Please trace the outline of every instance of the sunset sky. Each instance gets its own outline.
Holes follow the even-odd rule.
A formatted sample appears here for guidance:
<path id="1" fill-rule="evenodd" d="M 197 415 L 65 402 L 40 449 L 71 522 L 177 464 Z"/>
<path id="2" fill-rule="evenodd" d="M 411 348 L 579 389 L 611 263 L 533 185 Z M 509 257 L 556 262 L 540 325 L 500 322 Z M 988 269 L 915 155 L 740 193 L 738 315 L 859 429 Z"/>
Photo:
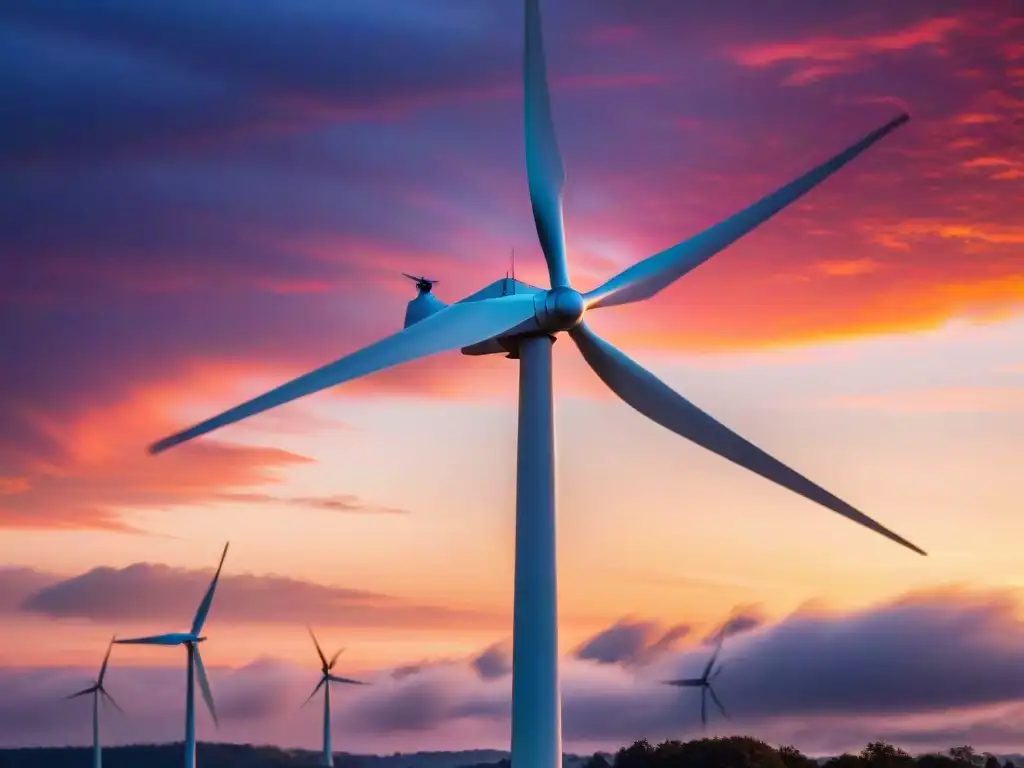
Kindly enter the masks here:
<path id="1" fill-rule="evenodd" d="M 146 444 L 398 329 L 415 288 L 399 272 L 437 277 L 436 295 L 451 302 L 506 274 L 514 247 L 518 279 L 547 286 L 525 183 L 521 97 L 521 0 L 375 0 L 9 1 L 0 5 L 1 96 L 7 105 L 0 154 L 0 745 L 87 743 L 88 707 L 59 701 L 94 676 L 110 635 L 186 630 L 224 541 L 232 542 L 203 650 L 224 721 L 219 732 L 201 716 L 199 738 L 316 746 L 317 714 L 296 709 L 318 678 L 305 623 L 316 625 L 326 646 L 347 646 L 340 671 L 376 684 L 338 694 L 335 748 L 361 752 L 508 745 L 517 364 L 502 357 L 439 356 L 314 396 L 151 458 Z M 1016 1 L 895 3 L 884 0 L 742 0 L 697 4 L 666 0 L 543 0 L 555 124 L 568 172 L 564 215 L 574 283 L 583 290 L 714 223 L 825 159 L 906 108 L 913 119 L 795 205 L 649 302 L 588 315 L 592 327 L 718 419 L 930 553 L 919 556 L 689 444 L 616 401 L 565 339 L 556 344 L 560 601 L 567 750 L 697 734 L 697 700 L 656 684 L 668 674 L 696 672 L 708 651 L 700 642 L 730 616 L 742 618 L 720 691 L 738 721 L 722 727 L 823 754 L 887 737 L 914 751 L 972 741 L 980 748 L 1024 751 L 1024 508 L 1024 18 Z M 108 720 L 110 742 L 181 739 L 182 652 L 117 647 L 108 686 L 133 722 Z"/>

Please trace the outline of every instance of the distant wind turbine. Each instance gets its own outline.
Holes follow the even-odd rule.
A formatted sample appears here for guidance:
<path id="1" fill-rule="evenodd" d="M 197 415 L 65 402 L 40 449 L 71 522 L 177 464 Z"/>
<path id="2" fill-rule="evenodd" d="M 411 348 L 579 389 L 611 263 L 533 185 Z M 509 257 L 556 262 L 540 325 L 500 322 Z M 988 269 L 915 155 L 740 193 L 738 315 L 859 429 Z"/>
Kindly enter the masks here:
<path id="1" fill-rule="evenodd" d="M 323 686 L 324 692 L 323 727 L 323 745 L 322 764 L 326 766 L 334 766 L 331 732 L 330 682 L 354 685 L 365 685 L 360 681 L 336 676 L 331 673 L 333 668 L 344 649 L 340 649 L 331 657 L 330 661 L 327 660 L 313 632 L 312 627 L 307 627 L 314 644 L 321 663 L 321 678 L 313 691 L 303 704 L 308 703 Z"/>
<path id="2" fill-rule="evenodd" d="M 712 681 L 719 676 L 724 666 L 720 663 L 716 669 L 714 666 L 725 639 L 724 632 L 719 638 L 718 643 L 711 657 L 703 670 L 701 677 L 666 681 L 665 684 L 680 687 L 696 687 L 701 689 L 701 718 L 702 726 L 705 730 L 707 726 L 707 696 L 710 695 L 713 702 L 724 717 L 729 720 L 729 715 L 712 686 Z"/>
<path id="3" fill-rule="evenodd" d="M 195 714 L 194 709 L 194 681 L 197 676 L 204 700 L 216 725 L 219 725 L 206 673 L 199 650 L 198 644 L 206 640 L 200 633 L 209 612 L 229 544 L 226 542 L 219 564 L 212 580 L 196 612 L 190 631 L 186 633 L 173 633 L 114 641 L 119 644 L 131 644 L 173 646 L 184 645 L 187 650 L 187 675 L 185 737 L 185 768 L 195 768 L 196 762 Z"/>
<path id="4" fill-rule="evenodd" d="M 70 699 L 92 694 L 92 720 L 93 742 L 93 768 L 102 768 L 102 758 L 99 734 L 99 708 L 101 697 L 105 697 L 118 711 L 124 714 L 121 708 L 103 686 L 114 639 L 113 637 L 109 644 L 101 666 L 97 680 L 94 684 L 65 698 Z"/>

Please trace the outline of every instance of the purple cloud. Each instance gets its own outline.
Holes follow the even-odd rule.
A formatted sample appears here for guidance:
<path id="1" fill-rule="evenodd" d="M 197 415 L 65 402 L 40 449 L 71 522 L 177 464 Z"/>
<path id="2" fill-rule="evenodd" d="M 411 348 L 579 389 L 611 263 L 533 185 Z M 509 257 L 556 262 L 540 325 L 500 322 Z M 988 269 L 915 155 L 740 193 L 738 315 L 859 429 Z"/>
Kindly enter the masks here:
<path id="1" fill-rule="evenodd" d="M 12 585 L 10 592 L 24 595 L 17 606 L 21 612 L 58 619 L 82 619 L 127 625 L 157 621 L 188 622 L 209 582 L 212 571 L 175 568 L 160 564 L 138 563 L 120 569 L 100 567 L 67 579 L 15 569 L 0 571 L 0 585 Z M 436 626 L 481 618 L 476 613 L 408 602 L 387 595 L 363 590 L 317 584 L 279 576 L 237 575 L 226 572 L 221 578 L 211 620 L 238 623 L 304 623 L 317 616 L 318 622 L 347 627 L 398 626 Z M 38 587 L 47 578 L 47 586 Z"/>
<path id="2" fill-rule="evenodd" d="M 621 619 L 613 625 L 603 630 L 582 643 L 575 652 L 575 658 L 585 661 L 592 661 L 602 664 L 638 664 L 650 662 L 661 653 L 671 650 L 690 632 L 689 625 L 677 625 L 664 630 L 652 622 Z"/>
<path id="3" fill-rule="evenodd" d="M 735 716 L 732 722 L 712 721 L 713 732 L 750 734 L 774 743 L 793 743 L 811 755 L 858 749 L 869 740 L 886 739 L 913 751 L 935 750 L 966 741 L 997 752 L 1014 748 L 1024 717 L 1020 694 L 1024 628 L 1014 614 L 1015 606 L 1008 594 L 950 592 L 915 595 L 851 615 L 795 614 L 726 642 L 718 691 Z M 372 685 L 345 691 L 335 706 L 336 727 L 346 735 L 346 749 L 373 749 L 382 737 L 403 748 L 452 748 L 469 745 L 506 746 L 511 679 L 506 675 L 488 677 L 478 674 L 479 655 L 465 659 L 427 662 L 408 667 L 401 675 L 389 669 L 363 675 Z M 647 665 L 629 666 L 566 659 L 562 666 L 564 730 L 568 750 L 612 749 L 636 739 L 684 738 L 699 734 L 697 698 L 659 683 L 667 672 L 691 674 L 705 662 L 708 650 L 700 645 L 676 652 Z M 308 669 L 264 658 L 239 669 L 211 669 L 214 693 L 226 713 L 223 738 L 287 745 L 316 743 L 316 718 L 297 708 L 313 683 Z M 0 670 L 0 740 L 4 743 L 85 743 L 89 730 L 56 702 L 61 694 L 88 680 L 94 670 Z M 182 692 L 181 669 L 120 668 L 115 656 L 110 676 L 110 690 L 132 713 L 131 727 L 108 717 L 112 742 L 177 739 L 177 712 Z"/>
<path id="4" fill-rule="evenodd" d="M 511 647 L 509 643 L 502 642 L 490 646 L 473 659 L 469 663 L 482 680 L 491 680 L 506 676 L 511 673 Z"/>

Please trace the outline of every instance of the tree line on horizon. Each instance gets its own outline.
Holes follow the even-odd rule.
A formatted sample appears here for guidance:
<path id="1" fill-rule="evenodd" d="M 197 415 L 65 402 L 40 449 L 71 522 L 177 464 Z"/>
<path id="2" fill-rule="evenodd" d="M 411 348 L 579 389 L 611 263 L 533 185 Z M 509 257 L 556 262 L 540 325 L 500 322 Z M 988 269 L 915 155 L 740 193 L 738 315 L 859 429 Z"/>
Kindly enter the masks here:
<path id="1" fill-rule="evenodd" d="M 886 742 L 871 742 L 857 754 L 848 753 L 822 760 L 814 760 L 790 745 L 775 748 L 753 737 L 733 736 L 686 741 L 670 740 L 654 746 L 645 740 L 639 740 L 613 754 L 598 753 L 586 759 L 566 758 L 581 768 L 1018 768 L 1011 760 L 1001 761 L 991 753 L 977 751 L 969 745 L 953 747 L 945 752 L 914 756 Z M 198 743 L 196 762 L 204 768 L 302 768 L 321 764 L 319 753 L 312 750 L 286 750 L 275 747 L 220 743 Z M 0 768 L 79 768 L 91 764 L 91 749 L 87 747 L 0 749 Z M 105 748 L 103 756 L 104 768 L 179 768 L 181 760 L 181 743 L 154 745 L 138 745 Z M 427 763 L 437 765 L 437 754 L 396 754 L 385 757 L 336 753 L 335 763 L 338 768 L 373 768 L 376 761 L 401 762 L 408 758 L 407 768 L 423 768 Z M 498 761 L 463 765 L 458 768 L 510 768 L 510 761 L 506 758 Z"/>
<path id="2" fill-rule="evenodd" d="M 901 749 L 882 741 L 868 743 L 858 754 L 846 753 L 823 760 L 812 759 L 793 746 L 785 745 L 776 748 L 753 737 L 734 736 L 718 738 L 706 738 L 688 741 L 668 740 L 654 746 L 643 739 L 619 750 L 611 759 L 600 753 L 586 761 L 583 768 L 1017 768 L 1011 760 L 1001 762 L 995 754 L 977 751 L 969 745 L 952 747 L 944 753 L 923 754 L 916 757 Z"/>

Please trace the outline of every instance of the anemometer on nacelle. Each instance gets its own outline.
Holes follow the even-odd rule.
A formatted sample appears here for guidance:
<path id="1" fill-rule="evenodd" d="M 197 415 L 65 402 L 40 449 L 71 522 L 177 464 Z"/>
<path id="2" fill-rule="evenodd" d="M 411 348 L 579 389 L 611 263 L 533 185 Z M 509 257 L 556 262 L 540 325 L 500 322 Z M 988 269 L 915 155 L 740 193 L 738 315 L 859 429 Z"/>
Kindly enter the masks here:
<path id="1" fill-rule="evenodd" d="M 447 305 L 432 295 L 431 290 L 438 281 L 405 273 L 401 273 L 416 284 L 417 296 L 408 303 L 404 323 L 405 329 L 446 307 Z"/>

